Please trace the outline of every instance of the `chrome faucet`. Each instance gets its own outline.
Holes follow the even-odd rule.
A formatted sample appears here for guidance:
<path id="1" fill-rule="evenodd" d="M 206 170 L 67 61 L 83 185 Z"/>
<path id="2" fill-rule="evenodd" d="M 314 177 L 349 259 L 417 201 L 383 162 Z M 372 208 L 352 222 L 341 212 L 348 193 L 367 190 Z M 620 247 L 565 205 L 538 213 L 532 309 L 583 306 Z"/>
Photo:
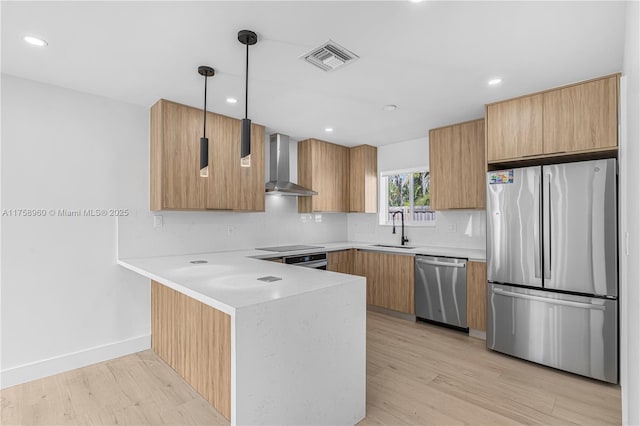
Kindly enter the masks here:
<path id="1" fill-rule="evenodd" d="M 392 214 L 392 222 L 393 226 L 392 230 L 392 234 L 396 234 L 395 220 L 395 216 L 398 214 L 402 215 L 401 216 L 401 245 L 405 245 L 409 240 L 405 235 L 404 219 L 404 215 L 403 211 L 397 211 Z"/>

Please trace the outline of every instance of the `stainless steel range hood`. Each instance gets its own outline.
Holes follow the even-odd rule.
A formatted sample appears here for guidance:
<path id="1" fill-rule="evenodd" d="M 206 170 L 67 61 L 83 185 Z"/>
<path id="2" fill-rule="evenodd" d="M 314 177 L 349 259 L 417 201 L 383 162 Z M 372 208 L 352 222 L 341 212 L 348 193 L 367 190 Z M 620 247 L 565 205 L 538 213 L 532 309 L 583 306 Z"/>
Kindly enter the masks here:
<path id="1" fill-rule="evenodd" d="M 270 180 L 265 185 L 265 190 L 266 194 L 295 196 L 308 196 L 317 195 L 317 192 L 303 187 L 294 183 L 290 182 L 289 145 L 289 136 L 276 133 L 270 136 Z"/>

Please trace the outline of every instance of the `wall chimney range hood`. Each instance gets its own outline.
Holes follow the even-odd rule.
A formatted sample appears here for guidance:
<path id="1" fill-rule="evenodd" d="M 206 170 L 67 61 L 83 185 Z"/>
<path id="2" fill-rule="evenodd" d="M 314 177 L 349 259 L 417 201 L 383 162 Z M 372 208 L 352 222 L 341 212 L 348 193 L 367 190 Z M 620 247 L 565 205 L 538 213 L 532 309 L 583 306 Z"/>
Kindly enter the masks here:
<path id="1" fill-rule="evenodd" d="M 294 183 L 290 182 L 289 144 L 289 136 L 277 133 L 270 135 L 270 179 L 265 185 L 265 191 L 267 195 L 307 196 L 317 195 L 317 192 L 303 187 Z"/>

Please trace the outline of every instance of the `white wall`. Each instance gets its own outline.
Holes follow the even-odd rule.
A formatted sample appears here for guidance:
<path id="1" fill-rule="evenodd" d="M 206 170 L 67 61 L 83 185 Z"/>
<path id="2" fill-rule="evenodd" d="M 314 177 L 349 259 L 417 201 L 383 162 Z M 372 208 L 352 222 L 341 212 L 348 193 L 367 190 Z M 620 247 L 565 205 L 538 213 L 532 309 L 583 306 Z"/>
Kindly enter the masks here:
<path id="1" fill-rule="evenodd" d="M 296 197 L 267 197 L 266 213 L 198 212 L 163 212 L 164 227 L 154 230 L 152 214 L 149 210 L 149 114 L 146 108 L 14 77 L 2 75 L 2 209 L 129 209 L 131 216 L 118 219 L 114 217 L 2 217 L 1 325 L 0 386 L 6 387 L 148 348 L 150 328 L 149 281 L 116 265 L 117 256 L 132 257 L 238 249 L 270 245 L 338 241 L 346 240 L 347 214 L 298 215 Z M 292 144 L 292 178 L 296 177 L 297 144 Z M 234 227 L 230 236 L 228 226 Z"/>
<path id="2" fill-rule="evenodd" d="M 0 384 L 4 387 L 146 348 L 149 344 L 149 292 L 147 287 L 138 285 L 129 273 L 116 265 L 116 219 L 112 217 L 48 217 L 2 217 L 1 324 Z M 145 108 L 9 76 L 2 75 L 2 209 L 102 209 L 126 207 L 139 196 L 139 187 L 145 183 L 133 181 L 128 171 L 138 167 L 139 158 L 148 155 L 148 112 Z"/>
<path id="3" fill-rule="evenodd" d="M 409 245 L 456 247 L 479 249 L 484 249 L 486 245 L 486 220 L 485 211 L 471 210 L 440 211 L 436 215 L 436 226 L 426 227 L 406 227 L 406 234 L 409 239 Z M 378 172 L 429 166 L 429 155 L 428 138 L 422 138 L 378 147 Z M 378 214 L 348 214 L 348 237 L 350 241 L 373 242 L 389 244 L 400 244 L 400 233 L 391 234 L 391 226 L 378 225 Z"/>
<path id="4" fill-rule="evenodd" d="M 640 167 L 640 130 L 638 120 L 640 116 L 640 9 L 638 1 L 627 2 L 625 47 L 623 71 L 626 89 L 623 93 L 623 123 L 620 151 L 621 231 L 621 331 L 621 383 L 622 389 L 623 423 L 630 425 L 640 425 L 640 206 Z"/>

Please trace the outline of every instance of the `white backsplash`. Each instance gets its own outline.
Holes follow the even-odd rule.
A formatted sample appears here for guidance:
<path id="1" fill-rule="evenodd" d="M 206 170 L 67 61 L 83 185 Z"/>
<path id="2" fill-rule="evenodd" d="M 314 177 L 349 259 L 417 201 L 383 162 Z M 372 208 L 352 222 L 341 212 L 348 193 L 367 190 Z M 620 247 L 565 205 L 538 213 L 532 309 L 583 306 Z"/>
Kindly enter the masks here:
<path id="1" fill-rule="evenodd" d="M 483 210 L 454 210 L 448 211 L 436 212 L 436 226 L 424 227 L 409 226 L 405 227 L 405 233 L 409 240 L 408 246 L 429 246 L 452 247 L 479 249 L 485 249 L 486 243 L 486 216 Z M 353 213 L 348 215 L 348 240 L 358 242 L 372 242 L 386 244 L 400 244 L 401 233 L 399 223 L 397 227 L 396 234 L 392 234 L 392 226 L 378 225 L 378 214 L 357 214 Z"/>
<path id="2" fill-rule="evenodd" d="M 221 212 L 184 212 L 174 211 L 152 212 L 142 208 L 128 216 L 119 218 L 118 225 L 118 256 L 122 258 L 173 255 L 181 254 L 243 249 L 267 246 L 332 242 L 345 241 L 347 233 L 347 213 L 297 214 L 297 197 L 281 196 L 266 196 L 265 212 L 255 213 Z M 162 227 L 154 228 L 154 215 L 162 216 Z"/>

